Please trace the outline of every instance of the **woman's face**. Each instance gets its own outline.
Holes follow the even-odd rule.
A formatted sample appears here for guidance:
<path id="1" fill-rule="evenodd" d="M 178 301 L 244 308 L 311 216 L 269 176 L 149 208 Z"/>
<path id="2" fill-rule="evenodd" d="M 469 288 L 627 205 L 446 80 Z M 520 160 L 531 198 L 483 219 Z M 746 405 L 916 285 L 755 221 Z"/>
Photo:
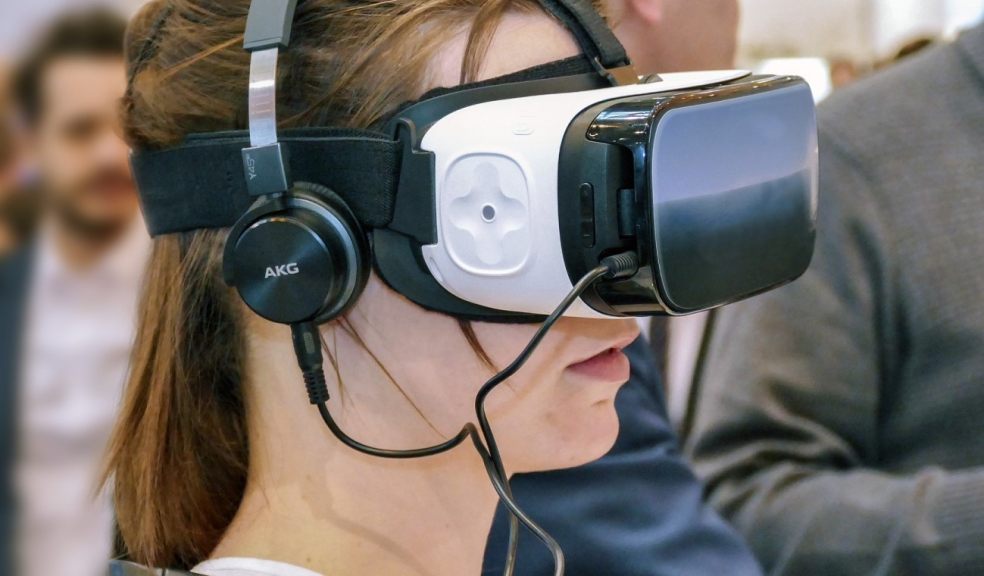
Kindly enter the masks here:
<path id="1" fill-rule="evenodd" d="M 360 440 L 391 448 L 421 447 L 456 434 L 466 421 L 474 421 L 475 393 L 494 372 L 479 359 L 453 318 L 421 309 L 374 278 L 347 318 L 361 343 L 341 326 L 332 324 L 324 329 L 329 350 L 338 360 L 343 389 L 333 396 L 346 398 L 333 409 L 347 431 Z M 618 422 L 613 403 L 618 389 L 629 377 L 629 361 L 620 351 L 639 335 L 633 320 L 591 320 L 564 318 L 559 321 L 523 369 L 494 392 L 486 405 L 508 469 L 516 473 L 581 465 L 601 456 L 609 449 L 617 436 Z M 539 12 L 506 15 L 492 43 L 478 79 L 488 78 L 578 54 L 578 50 L 567 31 Z M 498 369 L 504 368 L 521 352 L 539 325 L 472 324 L 480 344 Z M 462 32 L 432 64 L 430 86 L 457 85 L 467 34 Z"/>

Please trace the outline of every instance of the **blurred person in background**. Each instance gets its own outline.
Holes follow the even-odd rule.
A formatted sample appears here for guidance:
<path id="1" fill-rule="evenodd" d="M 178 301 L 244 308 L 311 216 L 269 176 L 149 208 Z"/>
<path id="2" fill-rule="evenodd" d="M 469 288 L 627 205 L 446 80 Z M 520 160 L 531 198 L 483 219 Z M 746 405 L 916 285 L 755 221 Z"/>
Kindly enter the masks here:
<path id="1" fill-rule="evenodd" d="M 5 491 L 0 498 L 4 550 L 0 556 L 0 573 L 24 576 L 86 576 L 105 573 L 112 546 L 112 512 L 107 497 L 92 498 L 102 456 L 116 412 L 132 340 L 137 293 L 150 242 L 138 214 L 137 200 L 128 165 L 128 149 L 119 136 L 118 107 L 127 85 L 122 52 L 125 21 L 112 12 L 98 8 L 63 15 L 42 35 L 19 66 L 14 91 L 24 121 L 28 152 L 37 168 L 37 186 L 42 202 L 37 238 L 2 264 L 0 279 L 0 406 L 4 425 L 2 459 Z"/>
<path id="2" fill-rule="evenodd" d="M 39 207 L 39 199 L 37 194 L 19 187 L 14 187 L 9 194 L 0 199 L 0 262 L 10 257 L 26 242 L 32 237 L 37 224 Z"/>
<path id="3" fill-rule="evenodd" d="M 616 33 L 630 55 L 637 71 L 641 74 L 734 68 L 736 54 L 739 17 L 738 0 L 607 0 L 608 17 Z"/>
<path id="4" fill-rule="evenodd" d="M 919 37 L 907 42 L 900 47 L 893 58 L 892 62 L 897 63 L 904 59 L 919 53 L 931 47 L 936 44 L 937 40 L 932 37 Z"/>
<path id="5" fill-rule="evenodd" d="M 857 64 L 853 59 L 846 57 L 834 57 L 829 59 L 830 76 L 832 89 L 837 90 L 843 88 L 857 81 L 863 75 Z"/>
<path id="6" fill-rule="evenodd" d="M 35 196 L 27 193 L 22 188 L 23 167 L 20 135 L 15 125 L 10 85 L 11 72 L 5 63 L 0 63 L 0 260 L 8 256 L 30 235 L 35 219 Z"/>
<path id="7" fill-rule="evenodd" d="M 12 252 L 17 242 L 16 234 L 12 227 L 5 207 L 8 202 L 8 198 L 13 191 L 15 178 L 16 152 L 15 140 L 11 118 L 11 110 L 9 94 L 9 70 L 5 64 L 0 63 L 0 260 Z"/>
<path id="8" fill-rule="evenodd" d="M 18 145 L 13 120 L 13 107 L 11 95 L 11 72 L 8 64 L 0 60 L 0 202 L 10 194 L 16 183 L 16 166 L 19 153 Z"/>
<path id="9" fill-rule="evenodd" d="M 621 429 L 614 448 L 602 459 L 578 468 L 515 476 L 512 487 L 521 505 L 557 539 L 568 554 L 568 576 L 593 576 L 616 573 L 620 576 L 702 575 L 750 576 L 762 571 L 735 533 L 703 501 L 702 487 L 682 457 L 669 417 L 658 362 L 664 354 L 666 318 L 652 318 L 653 351 L 642 338 L 626 350 L 632 365 L 632 377 L 616 397 Z M 607 0 L 606 15 L 640 73 L 733 68 L 739 14 L 736 0 Z M 517 575 L 530 576 L 551 573 L 552 558 L 530 535 L 523 530 Z M 490 537 L 483 574 L 501 574 L 508 533 L 506 516 L 500 507 Z"/>
<path id="10" fill-rule="evenodd" d="M 772 574 L 857 576 L 898 574 L 939 575 L 984 575 L 984 298 L 984 26 L 977 26 L 949 45 L 931 48 L 832 96 L 820 109 L 821 186 L 817 251 L 810 271 L 789 286 L 718 312 L 698 393 L 695 430 L 687 445 L 716 505 L 745 535 Z"/>

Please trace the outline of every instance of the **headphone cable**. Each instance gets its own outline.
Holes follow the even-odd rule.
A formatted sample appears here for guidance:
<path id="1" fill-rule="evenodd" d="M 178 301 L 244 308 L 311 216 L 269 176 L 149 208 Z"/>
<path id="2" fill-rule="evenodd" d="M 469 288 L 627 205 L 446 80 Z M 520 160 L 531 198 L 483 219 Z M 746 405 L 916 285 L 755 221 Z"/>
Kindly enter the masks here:
<path id="1" fill-rule="evenodd" d="M 295 350 L 311 403 L 316 405 L 325 424 L 337 439 L 350 448 L 368 455 L 390 459 L 406 459 L 426 457 L 444 453 L 458 446 L 470 438 L 482 459 L 493 487 L 510 514 L 510 534 L 504 576 L 513 576 L 518 546 L 518 525 L 522 524 L 542 542 L 552 555 L 554 564 L 554 576 L 564 576 L 565 560 L 563 552 L 557 541 L 524 512 L 514 499 L 498 446 L 485 409 L 485 401 L 494 389 L 521 369 L 554 325 L 574 302 L 592 285 L 601 278 L 622 278 L 634 275 L 638 268 L 638 258 L 633 252 L 627 252 L 604 258 L 600 265 L 583 276 L 542 324 L 523 350 L 507 367 L 490 378 L 480 389 L 476 396 L 475 408 L 480 430 L 468 422 L 457 435 L 442 443 L 420 449 L 398 450 L 377 448 L 357 441 L 342 430 L 332 416 L 327 404 L 329 397 L 323 366 L 323 358 L 318 328 L 312 323 L 291 325 Z"/>

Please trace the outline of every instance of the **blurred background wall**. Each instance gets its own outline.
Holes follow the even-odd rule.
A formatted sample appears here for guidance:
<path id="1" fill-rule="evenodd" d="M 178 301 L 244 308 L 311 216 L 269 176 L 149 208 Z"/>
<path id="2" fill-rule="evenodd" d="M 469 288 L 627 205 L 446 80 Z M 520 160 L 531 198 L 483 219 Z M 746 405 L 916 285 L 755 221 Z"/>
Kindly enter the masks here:
<path id="1" fill-rule="evenodd" d="M 917 38 L 949 39 L 959 30 L 979 21 L 984 13 L 984 0 L 740 0 L 742 5 L 742 23 L 740 33 L 739 64 L 743 67 L 776 73 L 797 73 L 809 78 L 820 100 L 832 87 L 822 79 L 830 72 L 830 64 L 848 67 L 861 74 L 892 58 L 902 46 Z M 13 59 L 43 23 L 64 8 L 96 3 L 117 7 L 125 14 L 133 14 L 145 0 L 33 0 L 4 7 L 0 24 L 0 62 Z"/>
<path id="2" fill-rule="evenodd" d="M 8 60 L 16 56 L 35 36 L 40 29 L 55 16 L 66 9 L 91 5 L 111 6 L 128 15 L 136 11 L 145 1 L 141 0 L 32 0 L 26 1 L 6 0 L 0 10 L 0 59 Z"/>
<path id="3" fill-rule="evenodd" d="M 984 0 L 741 0 L 743 17 L 741 29 L 741 60 L 747 66 L 764 58 L 781 57 L 845 57 L 861 62 L 887 59 L 910 39 L 921 36 L 948 37 L 956 30 L 980 19 L 984 11 Z M 47 19 L 65 7 L 99 3 L 115 6 L 128 14 L 138 9 L 144 0 L 32 0 L 3 8 L 5 18 L 0 18 L 0 57 L 8 58 L 14 55 L 18 50 Z"/>
<path id="4" fill-rule="evenodd" d="M 795 57 L 813 56 L 850 58 L 858 62 L 881 60 L 891 57 L 904 44 L 916 37 L 951 37 L 955 31 L 979 20 L 984 12 L 984 0 L 802 0 L 795 2 L 784 0 L 741 0 L 743 15 L 741 30 L 741 60 L 751 63 L 761 58 L 782 56 Z"/>
<path id="5" fill-rule="evenodd" d="M 742 0 L 742 21 L 740 31 L 739 62 L 740 66 L 765 72 L 798 74 L 809 80 L 819 101 L 833 88 L 866 73 L 891 61 L 902 48 L 917 40 L 949 40 L 960 30 L 971 26 L 984 16 L 984 0 L 803 0 L 792 2 L 785 0 Z"/>

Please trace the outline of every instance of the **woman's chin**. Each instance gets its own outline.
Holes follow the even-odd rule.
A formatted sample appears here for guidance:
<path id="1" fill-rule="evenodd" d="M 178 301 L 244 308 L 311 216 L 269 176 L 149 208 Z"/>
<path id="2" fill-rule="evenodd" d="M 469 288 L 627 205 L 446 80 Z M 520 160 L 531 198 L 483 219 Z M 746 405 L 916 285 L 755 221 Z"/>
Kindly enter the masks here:
<path id="1" fill-rule="evenodd" d="M 557 470 L 581 466 L 601 458 L 611 450 L 617 438 L 619 430 L 619 420 L 614 404 L 614 399 L 599 401 L 565 419 L 563 425 L 558 427 L 551 443 L 544 446 L 549 449 L 543 456 L 539 470 Z"/>
<path id="2" fill-rule="evenodd" d="M 581 464 L 586 464 L 594 461 L 602 457 L 610 451 L 614 445 L 618 436 L 620 425 L 614 399 L 599 402 L 591 407 L 595 413 L 594 417 L 584 429 L 592 431 L 591 437 L 583 438 L 582 460 Z"/>

